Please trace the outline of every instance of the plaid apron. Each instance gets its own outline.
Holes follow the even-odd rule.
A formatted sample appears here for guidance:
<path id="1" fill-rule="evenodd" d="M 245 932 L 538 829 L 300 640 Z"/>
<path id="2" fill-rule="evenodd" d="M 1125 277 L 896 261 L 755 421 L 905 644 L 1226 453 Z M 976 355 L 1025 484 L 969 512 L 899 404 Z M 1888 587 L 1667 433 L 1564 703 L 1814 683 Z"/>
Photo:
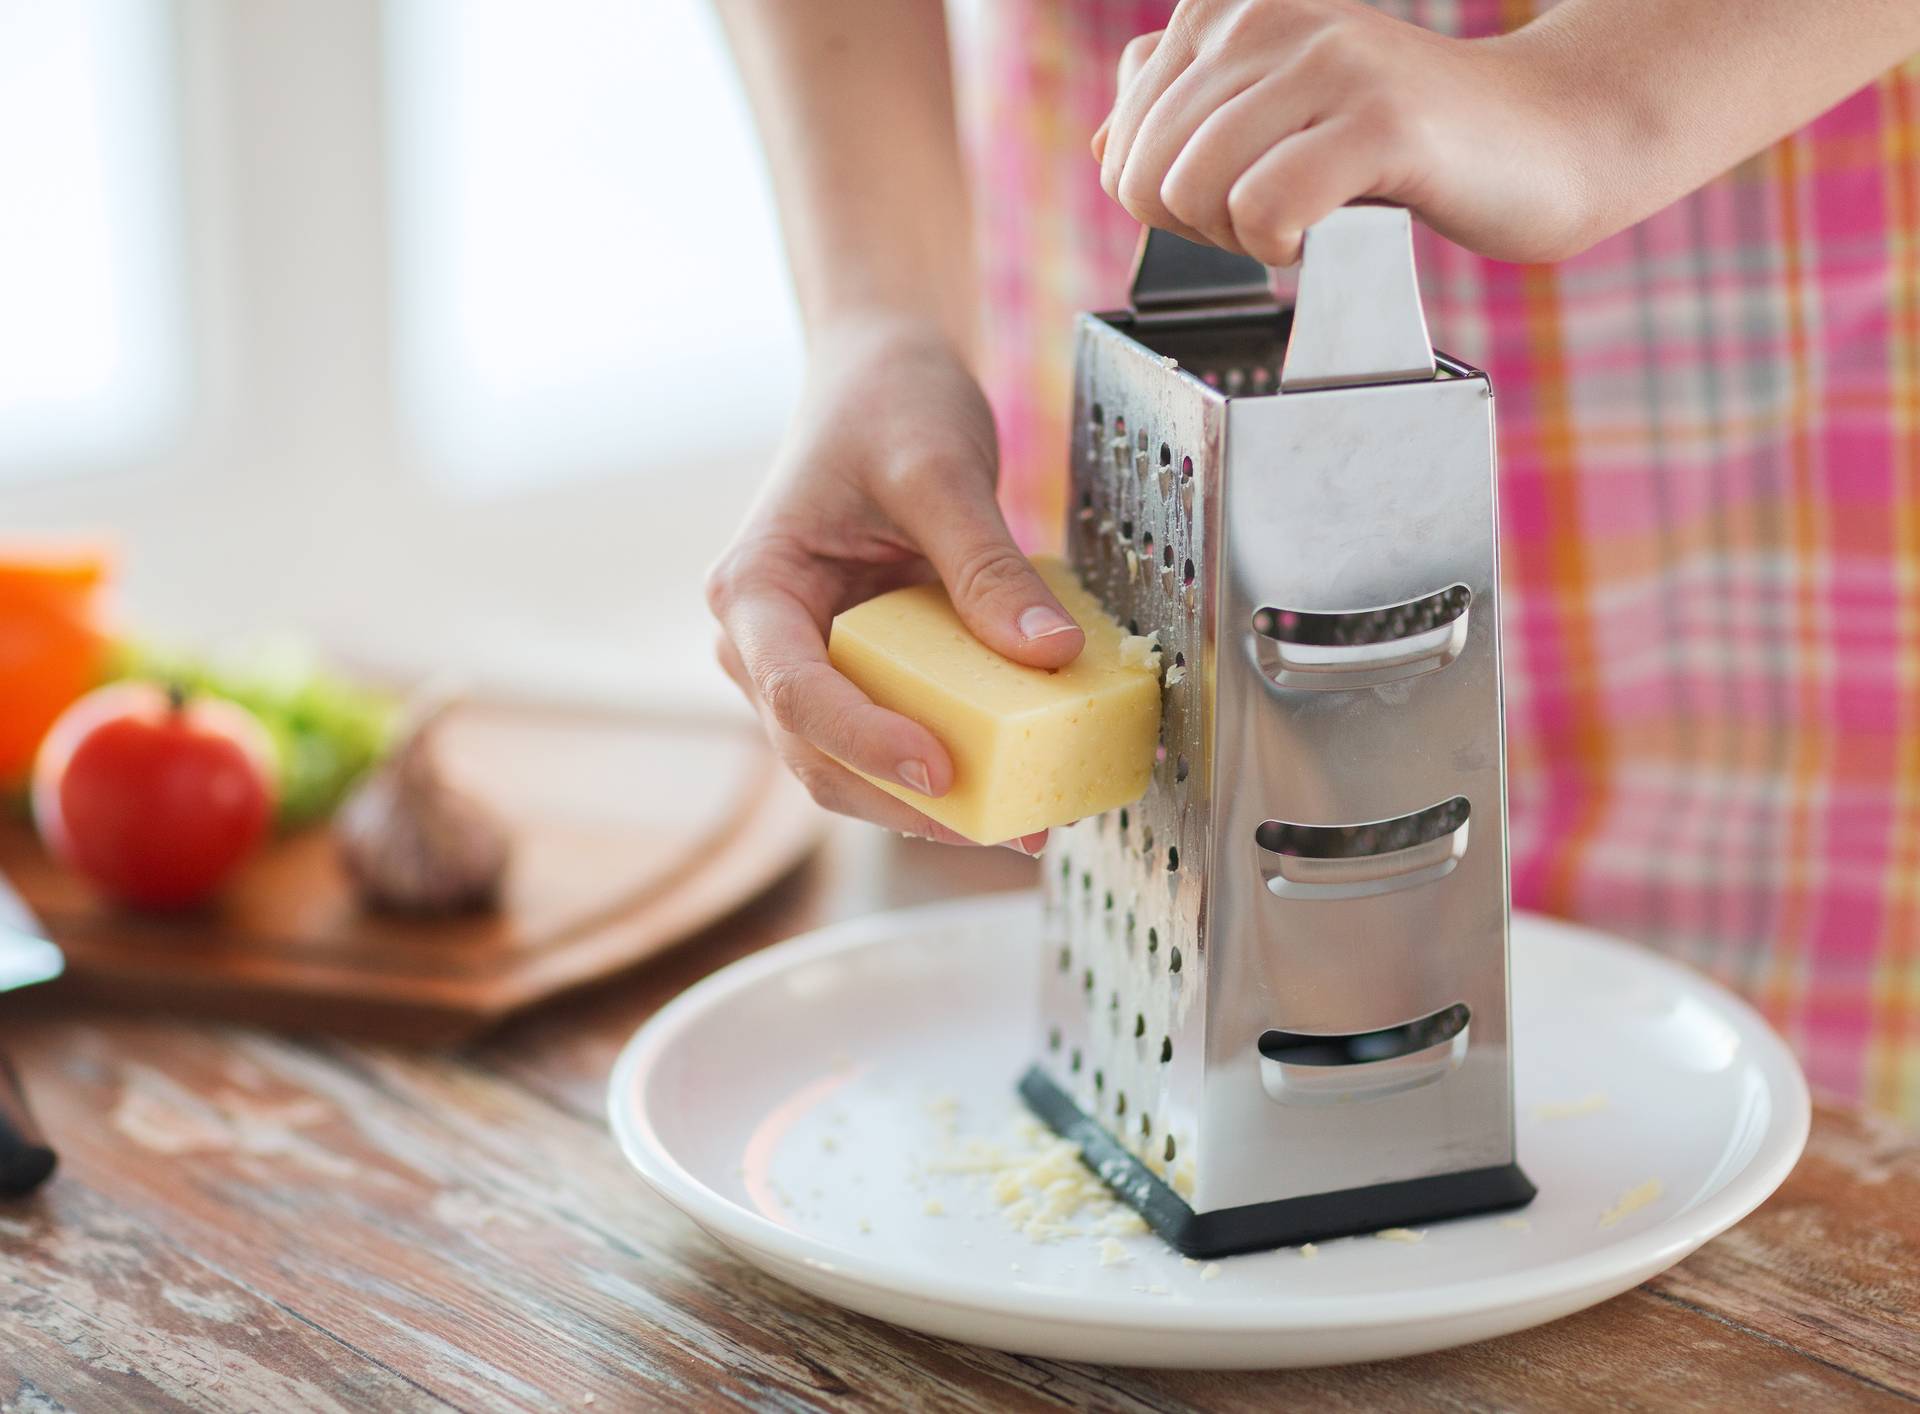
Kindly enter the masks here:
<path id="1" fill-rule="evenodd" d="M 1920 1121 L 1920 60 L 1895 70 L 1796 134 L 1647 221 L 1554 268 L 1483 260 L 1420 230 L 1417 255 L 1436 344 L 1491 371 L 1498 402 L 1514 903 L 1585 921 L 1681 958 L 1742 991 L 1797 1048 L 1816 1087 Z M 1002 432 L 1004 502 L 1024 544 L 1056 545 L 1062 518 L 1073 311 L 1119 304 L 1137 229 L 1100 191 L 1087 140 L 1111 103 L 1115 59 L 1127 38 L 1165 23 L 1165 0 L 990 0 L 966 90 L 982 222 L 989 321 L 988 382 Z M 1501 32 L 1531 17 L 1525 0 L 1387 0 L 1382 7 L 1430 28 L 1467 36 Z"/>

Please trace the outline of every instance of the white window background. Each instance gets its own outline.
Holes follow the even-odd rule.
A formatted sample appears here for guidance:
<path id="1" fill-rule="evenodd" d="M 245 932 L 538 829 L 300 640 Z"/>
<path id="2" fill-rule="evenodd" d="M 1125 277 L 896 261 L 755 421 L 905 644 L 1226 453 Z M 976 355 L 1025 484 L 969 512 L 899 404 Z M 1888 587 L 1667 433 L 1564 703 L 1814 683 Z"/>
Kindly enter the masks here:
<path id="1" fill-rule="evenodd" d="M 62 4 L 0 0 L 0 478 L 23 479 L 140 454 L 178 432 L 186 395 L 183 291 L 179 246 L 177 135 L 173 122 L 170 36 L 159 7 L 80 0 Z"/>
<path id="2" fill-rule="evenodd" d="M 748 116 L 705 0 L 568 0 L 558 5 L 509 0 L 389 0 L 387 34 L 401 402 L 432 466 L 459 485 L 483 491 L 634 467 L 684 472 L 714 452 L 763 447 L 778 435 L 794 386 L 799 347 Z"/>
<path id="3" fill-rule="evenodd" d="M 293 629 L 375 669 L 454 672 L 480 686 L 629 699 L 721 696 L 698 584 L 766 465 L 797 387 L 798 339 L 763 170 L 737 82 L 705 0 L 0 0 L 0 528 L 109 531 L 124 542 L 130 626 L 165 638 L 222 639 Z"/>

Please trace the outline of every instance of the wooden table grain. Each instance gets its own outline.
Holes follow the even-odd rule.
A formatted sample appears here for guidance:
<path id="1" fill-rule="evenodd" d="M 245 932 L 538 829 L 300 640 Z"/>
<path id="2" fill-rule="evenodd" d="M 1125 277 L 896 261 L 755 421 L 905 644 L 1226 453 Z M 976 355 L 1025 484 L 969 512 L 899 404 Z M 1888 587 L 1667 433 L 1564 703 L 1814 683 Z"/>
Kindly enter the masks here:
<path id="1" fill-rule="evenodd" d="M 1817 1109 L 1808 1154 L 1783 1189 L 1756 1214 L 1667 1274 L 1611 1302 L 1543 1328 L 1455 1351 L 1371 1366 L 1255 1375 L 1109 1369 L 1022 1357 L 933 1340 L 829 1307 L 745 1266 L 644 1189 L 621 1162 L 602 1120 L 603 1083 L 619 1045 L 661 1003 L 715 967 L 795 931 L 874 908 L 1031 883 L 1033 865 L 1004 851 L 951 852 L 845 827 L 816 861 L 747 912 L 630 978 L 548 1007 L 453 1055 L 70 1008 L 32 992 L 5 1001 L 0 1027 L 65 1158 L 56 1182 L 33 1200 L 0 1207 L 0 1410 L 882 1409 L 1013 1410 L 1895 1409 L 1920 1404 L 1920 1135 L 1828 1104 Z"/>

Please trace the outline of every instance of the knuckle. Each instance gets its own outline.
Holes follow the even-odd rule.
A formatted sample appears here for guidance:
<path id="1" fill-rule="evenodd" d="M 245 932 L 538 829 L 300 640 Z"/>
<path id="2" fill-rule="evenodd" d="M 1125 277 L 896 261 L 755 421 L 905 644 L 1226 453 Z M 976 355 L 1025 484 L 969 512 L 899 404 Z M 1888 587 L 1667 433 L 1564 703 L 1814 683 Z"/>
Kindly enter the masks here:
<path id="1" fill-rule="evenodd" d="M 1255 184 L 1240 182 L 1230 188 L 1227 198 L 1227 210 L 1230 221 L 1236 232 L 1244 239 L 1266 223 L 1271 207 L 1268 197 Z"/>
<path id="2" fill-rule="evenodd" d="M 1197 180 L 1177 168 L 1162 183 L 1157 196 L 1167 212 L 1186 225 L 1203 229 L 1210 214 L 1209 205 Z"/>
<path id="3" fill-rule="evenodd" d="M 1121 206 L 1137 219 L 1144 221 L 1159 214 L 1159 184 L 1139 170 L 1136 164 L 1130 163 L 1119 179 L 1116 196 Z"/>
<path id="4" fill-rule="evenodd" d="M 1309 32 L 1300 47 L 1300 61 L 1326 72 L 1345 72 L 1364 59 L 1364 45 L 1351 21 L 1341 17 L 1328 17 Z"/>
<path id="5" fill-rule="evenodd" d="M 838 811 L 843 797 L 839 773 L 823 761 L 811 759 L 789 763 L 789 769 L 816 804 L 825 809 Z"/>
<path id="6" fill-rule="evenodd" d="M 979 603 L 1024 585 L 1030 572 L 1026 561 L 1011 544 L 988 544 L 979 546 L 962 556 L 955 567 L 951 591 L 961 603 Z"/>
<path id="7" fill-rule="evenodd" d="M 705 601 L 710 611 L 717 617 L 724 615 L 734 599 L 736 589 L 735 562 L 735 552 L 727 551 L 708 571 L 703 584 Z"/>
<path id="8" fill-rule="evenodd" d="M 806 682 L 802 673 L 788 667 L 773 667 L 762 670 L 756 681 L 756 688 L 771 717 L 783 731 L 798 733 L 805 714 Z"/>

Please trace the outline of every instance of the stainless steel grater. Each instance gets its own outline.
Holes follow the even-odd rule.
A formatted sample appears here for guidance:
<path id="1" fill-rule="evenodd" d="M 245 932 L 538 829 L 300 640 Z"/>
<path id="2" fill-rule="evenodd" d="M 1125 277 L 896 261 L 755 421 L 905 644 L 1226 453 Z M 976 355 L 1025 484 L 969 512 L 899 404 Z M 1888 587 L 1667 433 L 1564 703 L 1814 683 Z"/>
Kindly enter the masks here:
<path id="1" fill-rule="evenodd" d="M 1296 301 L 1276 303 L 1261 265 L 1152 231 L 1143 242 L 1129 310 L 1079 319 L 1067 547 L 1086 584 L 1132 632 L 1158 635 L 1166 684 L 1161 744 L 1149 794 L 1136 804 L 1056 832 L 1049 847 L 1041 1054 L 1020 1085 L 1030 1107 L 1081 1145 L 1099 1174 L 1183 1253 L 1212 1256 L 1521 1205 L 1534 1195 L 1515 1158 L 1507 969 L 1508 896 L 1491 391 L 1485 374 L 1431 350 L 1415 279 L 1408 213 L 1385 206 L 1342 208 L 1307 233 Z"/>

